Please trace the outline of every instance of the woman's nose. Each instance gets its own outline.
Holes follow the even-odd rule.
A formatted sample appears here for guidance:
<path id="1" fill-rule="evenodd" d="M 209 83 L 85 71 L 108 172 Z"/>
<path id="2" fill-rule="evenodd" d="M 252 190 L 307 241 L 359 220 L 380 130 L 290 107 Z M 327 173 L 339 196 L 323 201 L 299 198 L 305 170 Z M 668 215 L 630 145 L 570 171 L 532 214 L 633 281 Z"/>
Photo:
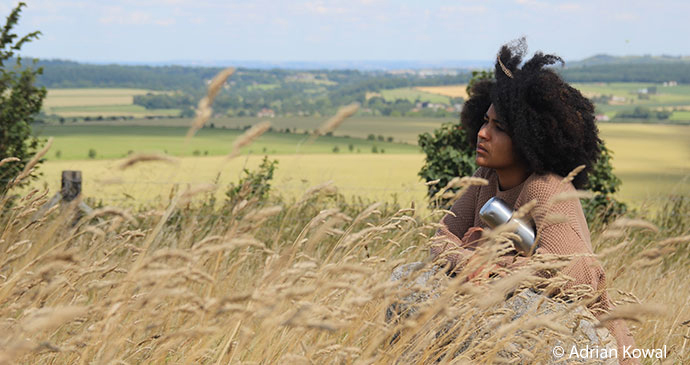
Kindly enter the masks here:
<path id="1" fill-rule="evenodd" d="M 488 131 L 488 126 L 486 122 L 485 124 L 483 124 L 478 133 L 478 138 L 480 138 L 484 140 L 488 140 L 490 137 Z"/>

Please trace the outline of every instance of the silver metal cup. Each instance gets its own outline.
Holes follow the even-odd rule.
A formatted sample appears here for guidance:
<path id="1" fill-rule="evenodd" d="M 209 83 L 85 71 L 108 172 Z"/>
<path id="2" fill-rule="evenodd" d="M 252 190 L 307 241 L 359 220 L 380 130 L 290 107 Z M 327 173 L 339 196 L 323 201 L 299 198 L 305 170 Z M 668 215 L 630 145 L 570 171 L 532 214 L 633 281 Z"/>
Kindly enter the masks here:
<path id="1" fill-rule="evenodd" d="M 532 255 L 535 243 L 535 234 L 532 228 L 527 223 L 522 220 L 517 218 L 513 218 L 513 210 L 503 201 L 499 198 L 493 197 L 486 202 L 480 210 L 479 214 L 481 220 L 493 229 L 503 224 L 515 224 L 516 228 L 514 232 L 519 238 L 518 240 L 514 239 L 512 240 L 516 250 L 525 255 Z"/>

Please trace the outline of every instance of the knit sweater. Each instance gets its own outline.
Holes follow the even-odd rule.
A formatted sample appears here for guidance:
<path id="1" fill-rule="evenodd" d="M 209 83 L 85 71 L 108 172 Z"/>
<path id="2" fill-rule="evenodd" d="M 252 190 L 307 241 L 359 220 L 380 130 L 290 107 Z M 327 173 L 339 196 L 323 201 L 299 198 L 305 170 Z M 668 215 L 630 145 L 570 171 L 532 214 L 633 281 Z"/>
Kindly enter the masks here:
<path id="1" fill-rule="evenodd" d="M 579 199 L 569 199 L 553 204 L 549 202 L 553 197 L 562 193 L 575 192 L 574 186 L 570 183 L 562 183 L 562 177 L 552 173 L 542 175 L 532 174 L 520 185 L 504 191 L 500 191 L 497 175 L 493 169 L 480 167 L 473 176 L 488 179 L 488 186 L 470 186 L 454 204 L 450 210 L 456 215 L 447 214 L 441 221 L 442 227 L 436 234 L 457 244 L 432 245 L 431 253 L 434 258 L 445 250 L 454 249 L 459 245 L 467 248 L 473 227 L 489 228 L 479 217 L 479 210 L 491 198 L 495 196 L 505 201 L 508 206 L 516 210 L 536 198 L 537 203 L 528 216 L 536 228 L 537 238 L 537 254 L 571 255 L 576 254 L 593 254 L 588 227 Z M 612 304 L 606 290 L 606 277 L 602 267 L 594 257 L 574 257 L 564 269 L 564 274 L 572 278 L 567 287 L 584 284 L 591 286 L 595 292 L 601 292 L 599 300 L 590 308 L 595 316 L 599 317 L 612 308 Z M 619 360 L 623 355 L 623 346 L 634 345 L 634 341 L 625 323 L 621 320 L 607 322 L 607 328 L 617 341 Z M 457 264 L 458 259 L 457 255 L 450 255 L 451 265 Z M 633 360 L 620 363 L 638 363 Z M 552 218 L 560 215 L 560 219 Z"/>

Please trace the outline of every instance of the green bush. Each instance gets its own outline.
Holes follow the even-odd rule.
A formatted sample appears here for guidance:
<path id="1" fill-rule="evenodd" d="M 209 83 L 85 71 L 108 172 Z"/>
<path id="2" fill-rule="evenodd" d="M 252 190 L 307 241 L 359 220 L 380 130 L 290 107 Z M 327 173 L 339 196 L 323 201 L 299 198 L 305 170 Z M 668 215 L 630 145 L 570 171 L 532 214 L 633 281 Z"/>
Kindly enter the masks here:
<path id="1" fill-rule="evenodd" d="M 270 185 L 278 160 L 269 161 L 268 156 L 264 156 L 262 162 L 256 171 L 251 171 L 245 168 L 237 184 L 231 183 L 226 191 L 227 203 L 233 205 L 237 202 L 243 200 L 264 200 L 269 197 Z"/>
<path id="2" fill-rule="evenodd" d="M 35 118 L 39 115 L 47 90 L 36 85 L 36 78 L 42 74 L 42 67 L 36 67 L 37 60 L 27 62 L 18 54 L 24 44 L 39 38 L 40 32 L 35 31 L 21 37 L 14 32 L 19 20 L 21 9 L 27 4 L 20 2 L 10 13 L 6 18 L 5 24 L 0 26 L 0 159 L 15 157 L 20 160 L 0 165 L 0 179 L 7 180 L 13 178 L 23 171 L 27 163 L 34 157 L 42 142 L 33 135 L 31 125 L 39 121 Z M 0 194 L 5 192 L 6 187 L 1 187 Z M 32 173 L 29 178 L 35 178 L 38 174 Z"/>
<path id="3" fill-rule="evenodd" d="M 466 132 L 459 124 L 451 123 L 444 123 L 432 133 L 424 133 L 419 136 L 418 142 L 426 156 L 425 163 L 418 175 L 427 181 L 440 180 L 435 184 L 429 185 L 427 195 L 432 197 L 448 184 L 451 179 L 460 176 L 470 176 L 476 171 L 475 152 L 470 146 Z M 431 201 L 431 206 L 435 208 L 449 208 L 449 201 L 443 199 Z"/>
<path id="4" fill-rule="evenodd" d="M 590 222 L 597 218 L 607 222 L 613 218 L 627 212 L 627 207 L 625 203 L 618 201 L 612 197 L 619 189 L 622 182 L 613 172 L 611 162 L 612 152 L 602 143 L 601 147 L 602 151 L 600 158 L 588 174 L 588 181 L 584 188 L 596 194 L 592 199 L 585 199 L 581 200 L 585 215 Z"/>

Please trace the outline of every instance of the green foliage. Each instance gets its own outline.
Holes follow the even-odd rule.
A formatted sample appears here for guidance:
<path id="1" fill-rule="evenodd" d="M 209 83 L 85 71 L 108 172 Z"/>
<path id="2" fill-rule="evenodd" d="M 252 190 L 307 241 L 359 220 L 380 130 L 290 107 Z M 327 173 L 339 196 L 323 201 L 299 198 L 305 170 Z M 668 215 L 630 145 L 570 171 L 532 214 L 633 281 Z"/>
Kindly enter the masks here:
<path id="1" fill-rule="evenodd" d="M 679 83 L 690 83 L 690 63 L 684 62 L 675 64 L 663 63 L 633 64 L 607 64 L 577 67 L 571 67 L 563 69 L 557 68 L 557 70 L 567 82 L 647 82 L 660 83 L 668 81 L 675 81 Z"/>
<path id="2" fill-rule="evenodd" d="M 189 106 L 194 105 L 195 101 L 191 95 L 183 94 L 178 92 L 173 94 L 160 94 L 148 93 L 145 95 L 135 95 L 133 98 L 133 104 L 143 106 L 147 109 L 176 109 L 183 105 Z"/>
<path id="3" fill-rule="evenodd" d="M 245 168 L 243 171 L 243 175 L 239 180 L 237 184 L 231 183 L 226 193 L 227 203 L 233 205 L 239 201 L 244 200 L 264 200 L 268 198 L 270 190 L 270 185 L 278 160 L 268 160 L 268 156 L 265 156 L 257 171 L 251 171 Z"/>
<path id="4" fill-rule="evenodd" d="M 652 119 L 656 118 L 661 120 L 669 118 L 673 112 L 664 110 L 659 111 L 651 110 L 646 107 L 638 106 L 633 110 L 623 111 L 616 114 L 616 118 L 620 118 L 627 119 L 625 118 L 640 119 Z"/>
<path id="5" fill-rule="evenodd" d="M 11 157 L 20 158 L 19 162 L 7 163 L 0 167 L 0 179 L 7 179 L 17 175 L 36 152 L 40 142 L 37 138 L 32 136 L 31 126 L 40 110 L 46 93 L 45 88 L 35 86 L 36 75 L 42 74 L 42 69 L 23 68 L 21 58 L 14 55 L 25 43 L 37 39 L 40 32 L 36 31 L 28 34 L 18 40 L 18 35 L 13 33 L 13 29 L 18 23 L 20 10 L 26 4 L 20 3 L 11 12 L 1 30 L 0 39 L 0 159 Z M 12 68 L 7 64 L 11 58 L 15 63 Z"/>
<path id="6" fill-rule="evenodd" d="M 94 149 L 92 148 L 88 150 L 88 158 L 91 159 L 95 159 L 97 155 L 97 151 Z"/>
<path id="7" fill-rule="evenodd" d="M 475 83 L 484 80 L 490 80 L 494 78 L 494 76 L 493 71 L 481 70 L 474 70 L 476 71 L 472 71 L 472 77 L 468 83 L 467 87 L 466 88 L 467 95 L 471 97 L 472 93 L 471 94 L 471 90 Z"/>
<path id="8" fill-rule="evenodd" d="M 611 162 L 612 152 L 602 143 L 601 147 L 602 153 L 599 159 L 588 175 L 588 181 L 584 188 L 596 194 L 592 199 L 585 199 L 581 200 L 584 211 L 589 223 L 597 219 L 607 222 L 627 211 L 627 207 L 625 203 L 617 201 L 613 196 L 620 189 L 621 181 L 613 172 Z"/>
<path id="9" fill-rule="evenodd" d="M 466 131 L 457 123 L 445 123 L 431 134 L 425 132 L 419 136 L 418 142 L 426 156 L 425 163 L 418 174 L 426 181 L 440 180 L 435 184 L 429 185 L 427 195 L 432 198 L 441 189 L 445 187 L 452 178 L 460 176 L 471 176 L 477 168 L 474 155 L 474 151 L 470 146 Z M 448 207 L 448 200 L 441 199 L 432 202 L 432 207 Z"/>

